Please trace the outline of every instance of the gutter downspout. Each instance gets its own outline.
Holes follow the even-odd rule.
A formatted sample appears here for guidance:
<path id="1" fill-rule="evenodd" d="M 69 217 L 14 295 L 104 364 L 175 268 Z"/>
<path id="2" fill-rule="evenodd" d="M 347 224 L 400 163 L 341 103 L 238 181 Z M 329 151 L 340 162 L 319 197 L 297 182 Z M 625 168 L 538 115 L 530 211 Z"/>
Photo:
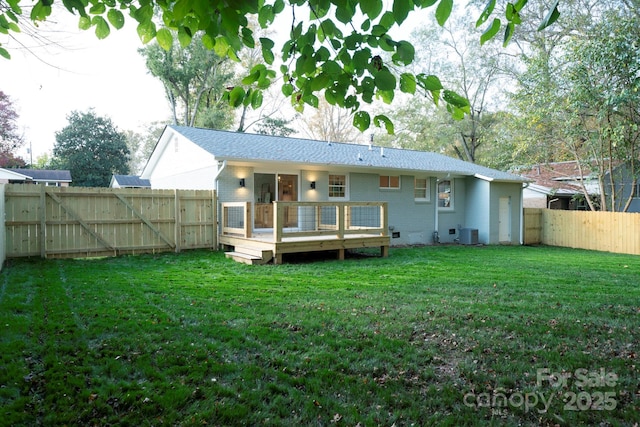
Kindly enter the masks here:
<path id="1" fill-rule="evenodd" d="M 222 163 L 218 162 L 218 169 L 214 176 L 214 188 L 216 192 L 216 194 L 219 190 L 219 177 L 220 175 L 226 167 L 227 163 L 227 160 L 223 160 Z"/>
<path id="2" fill-rule="evenodd" d="M 440 180 L 441 179 L 436 179 L 435 192 L 435 199 L 436 199 L 434 204 L 435 210 L 435 220 L 434 222 L 435 228 L 433 236 L 434 236 L 434 245 L 439 243 L 440 242 L 439 235 L 439 211 L 437 195 L 438 195 L 438 184 Z M 437 240 L 436 238 L 437 235 Z"/>

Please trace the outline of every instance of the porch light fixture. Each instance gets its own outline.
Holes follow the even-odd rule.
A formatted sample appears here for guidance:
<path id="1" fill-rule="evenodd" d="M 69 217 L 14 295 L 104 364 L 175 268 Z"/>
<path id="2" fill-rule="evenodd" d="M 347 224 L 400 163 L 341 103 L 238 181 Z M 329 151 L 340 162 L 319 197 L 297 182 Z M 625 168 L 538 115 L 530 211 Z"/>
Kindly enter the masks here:
<path id="1" fill-rule="evenodd" d="M 245 186 L 245 179 L 243 178 L 242 177 L 239 181 L 239 186 L 242 188 L 246 187 Z"/>
<path id="2" fill-rule="evenodd" d="M 315 181 L 311 181 L 310 184 L 310 188 L 315 190 L 316 188 L 316 183 Z"/>

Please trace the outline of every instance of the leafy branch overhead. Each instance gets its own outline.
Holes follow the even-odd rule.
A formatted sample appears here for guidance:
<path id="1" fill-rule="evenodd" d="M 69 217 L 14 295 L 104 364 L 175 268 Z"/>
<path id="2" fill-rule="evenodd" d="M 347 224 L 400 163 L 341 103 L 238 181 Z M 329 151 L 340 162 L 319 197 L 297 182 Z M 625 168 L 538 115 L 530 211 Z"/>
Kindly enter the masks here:
<path id="1" fill-rule="evenodd" d="M 435 103 L 444 102 L 454 117 L 463 117 L 470 107 L 466 99 L 445 88 L 437 76 L 410 73 L 403 69 L 413 62 L 415 52 L 412 44 L 404 40 L 397 40 L 389 34 L 395 26 L 401 26 L 409 16 L 423 9 L 433 8 L 438 25 L 445 25 L 452 11 L 454 0 L 394 0 L 390 9 L 385 8 L 386 2 L 382 0 L 287 0 L 237 0 L 230 2 L 223 0 L 62 0 L 68 11 L 79 15 L 79 26 L 84 29 L 94 28 L 97 38 L 107 38 L 112 28 L 119 29 L 125 24 L 125 13 L 136 21 L 138 35 L 145 44 L 155 39 L 165 50 L 171 48 L 175 33 L 182 47 L 188 45 L 197 32 L 203 32 L 202 43 L 220 56 L 238 60 L 242 48 L 254 48 L 259 41 L 264 61 L 270 67 L 274 66 L 276 44 L 274 40 L 264 37 L 257 40 L 248 18 L 255 17 L 262 28 L 273 26 L 278 16 L 285 16 L 290 27 L 287 40 L 279 47 L 283 62 L 278 69 L 283 80 L 282 89 L 297 110 L 302 110 L 306 104 L 317 108 L 319 96 L 324 96 L 328 103 L 352 110 L 354 114 L 354 125 L 361 130 L 367 129 L 372 123 L 393 132 L 393 125 L 387 117 L 379 115 L 372 118 L 364 107 L 377 99 L 389 104 L 398 91 L 410 94 L 421 92 L 431 97 Z M 508 43 L 516 25 L 521 23 L 520 13 L 528 0 L 507 3 L 504 16 L 489 21 L 495 14 L 496 0 L 489 0 L 476 25 L 487 27 L 479 40 L 484 43 L 495 36 L 504 28 L 504 43 Z M 242 84 L 256 84 L 257 89 L 246 92 L 241 88 L 230 90 L 226 96 L 233 105 L 259 105 L 262 99 L 260 91 L 272 83 L 279 75 L 263 64 L 251 69 Z M 0 0 L 0 34 L 18 30 L 22 13 L 21 0 Z M 51 14 L 54 0 L 40 0 L 31 8 L 30 17 L 35 22 L 46 20 Z M 559 17 L 557 1 L 540 27 L 549 26 Z M 9 57 L 9 52 L 0 45 L 0 55 Z"/>

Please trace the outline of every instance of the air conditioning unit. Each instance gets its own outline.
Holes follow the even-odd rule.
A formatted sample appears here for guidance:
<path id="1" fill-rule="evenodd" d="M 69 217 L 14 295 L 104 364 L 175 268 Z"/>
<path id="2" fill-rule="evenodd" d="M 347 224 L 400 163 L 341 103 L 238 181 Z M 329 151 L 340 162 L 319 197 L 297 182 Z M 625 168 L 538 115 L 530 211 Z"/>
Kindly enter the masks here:
<path id="1" fill-rule="evenodd" d="M 459 241 L 461 244 L 472 245 L 478 244 L 478 229 L 466 228 L 461 228 L 459 232 L 460 233 L 459 237 Z"/>

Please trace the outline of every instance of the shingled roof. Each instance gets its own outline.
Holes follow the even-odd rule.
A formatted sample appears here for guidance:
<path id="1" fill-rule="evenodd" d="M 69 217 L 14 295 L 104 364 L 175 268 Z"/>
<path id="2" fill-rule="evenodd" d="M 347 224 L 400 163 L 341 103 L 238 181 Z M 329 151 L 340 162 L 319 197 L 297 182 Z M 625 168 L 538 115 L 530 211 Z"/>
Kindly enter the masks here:
<path id="1" fill-rule="evenodd" d="M 489 181 L 526 182 L 527 178 L 452 158 L 437 153 L 353 144 L 274 136 L 243 133 L 177 126 L 167 127 L 182 135 L 214 156 L 217 160 L 244 161 L 285 162 L 313 165 L 384 169 L 401 171 L 426 172 L 467 176 L 472 176 Z"/>
<path id="2" fill-rule="evenodd" d="M 146 179 L 143 179 L 138 176 L 130 175 L 122 175 L 114 174 L 112 177 L 112 181 L 111 185 L 112 187 L 115 180 L 119 186 L 124 187 L 147 188 L 151 188 L 150 180 Z"/>
<path id="3" fill-rule="evenodd" d="M 26 169 L 8 168 L 6 169 L 26 176 L 37 182 L 72 182 L 71 174 L 69 170 L 50 170 L 30 169 Z"/>

